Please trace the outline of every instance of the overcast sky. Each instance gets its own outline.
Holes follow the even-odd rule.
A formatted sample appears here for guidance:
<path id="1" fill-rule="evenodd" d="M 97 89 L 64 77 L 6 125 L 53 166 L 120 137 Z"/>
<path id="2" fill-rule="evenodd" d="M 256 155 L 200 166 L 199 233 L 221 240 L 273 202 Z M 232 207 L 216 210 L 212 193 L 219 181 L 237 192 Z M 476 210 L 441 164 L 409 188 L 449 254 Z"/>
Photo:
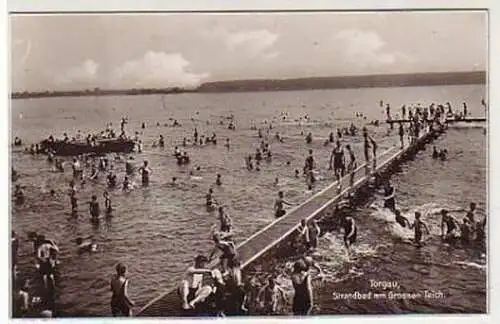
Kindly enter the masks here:
<path id="1" fill-rule="evenodd" d="M 312 76 L 335 76 L 339 75 L 486 70 L 487 60 L 487 17 L 485 12 L 386 12 L 382 13 L 310 13 L 234 14 L 177 14 L 79 15 L 11 16 L 11 66 L 13 91 L 59 89 L 155 87 L 196 85 L 205 81 L 259 78 L 288 78 Z"/>

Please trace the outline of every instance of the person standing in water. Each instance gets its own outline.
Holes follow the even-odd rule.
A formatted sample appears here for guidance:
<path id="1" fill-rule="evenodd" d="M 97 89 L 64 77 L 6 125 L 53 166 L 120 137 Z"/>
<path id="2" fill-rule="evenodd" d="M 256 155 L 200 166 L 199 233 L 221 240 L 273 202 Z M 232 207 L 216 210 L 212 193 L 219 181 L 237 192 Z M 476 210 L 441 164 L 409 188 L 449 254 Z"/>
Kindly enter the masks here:
<path id="1" fill-rule="evenodd" d="M 99 203 L 97 200 L 97 196 L 93 195 L 91 199 L 92 199 L 89 203 L 89 211 L 91 218 L 92 221 L 96 221 L 99 219 L 100 213 L 100 208 Z"/>
<path id="2" fill-rule="evenodd" d="M 110 281 L 110 289 L 112 293 L 111 302 L 111 309 L 113 317 L 121 316 L 125 316 L 127 317 L 132 316 L 132 308 L 135 304 L 128 296 L 128 280 L 126 277 L 127 267 L 121 263 L 118 263 L 115 268 L 116 273 Z"/>
<path id="3" fill-rule="evenodd" d="M 457 220 L 452 216 L 448 215 L 448 210 L 442 209 L 440 212 L 442 217 L 441 222 L 441 238 L 445 241 L 451 242 L 454 239 L 458 236 L 458 231 L 460 227 L 460 226 Z M 446 234 L 444 230 L 446 226 Z"/>
<path id="4" fill-rule="evenodd" d="M 293 273 L 291 277 L 294 290 L 294 294 L 292 307 L 294 315 L 302 316 L 309 315 L 312 310 L 313 304 L 313 293 L 310 274 L 306 271 L 307 267 L 302 260 L 295 262 L 293 269 Z"/>
<path id="5" fill-rule="evenodd" d="M 256 301 L 264 307 L 264 315 L 272 315 L 277 314 L 279 297 L 281 296 L 282 300 L 287 303 L 286 295 L 283 289 L 278 285 L 274 276 L 270 276 L 266 285 L 260 289 L 256 297 Z"/>
<path id="6" fill-rule="evenodd" d="M 232 226 L 232 221 L 229 215 L 225 212 L 223 207 L 221 205 L 218 210 L 219 211 L 220 231 L 223 232 L 231 232 Z"/>
<path id="7" fill-rule="evenodd" d="M 396 210 L 395 201 L 395 189 L 393 185 L 392 185 L 390 181 L 387 181 L 384 187 L 384 208 L 388 208 L 389 210 L 393 212 Z"/>
<path id="8" fill-rule="evenodd" d="M 144 162 L 143 166 L 139 169 L 140 173 L 141 173 L 142 183 L 143 186 L 147 186 L 149 185 L 150 177 L 152 170 L 149 168 L 148 163 L 149 165 L 148 161 L 144 161 Z"/>
<path id="9" fill-rule="evenodd" d="M 105 212 L 107 215 L 111 214 L 113 210 L 111 201 L 109 193 L 106 191 L 104 191 L 103 196 L 105 200 L 104 206 L 105 204 Z"/>
<path id="10" fill-rule="evenodd" d="M 284 195 L 283 191 L 279 191 L 278 193 L 278 197 L 275 202 L 274 206 L 275 216 L 277 218 L 279 218 L 285 215 L 286 213 L 284 206 L 285 205 L 291 206 L 292 204 L 284 200 Z"/>
<path id="11" fill-rule="evenodd" d="M 415 211 L 415 220 L 413 224 L 411 225 L 410 229 L 414 229 L 414 243 L 420 248 L 422 245 L 422 241 L 423 231 L 425 230 L 426 234 L 429 236 L 430 232 L 427 225 L 420 219 L 421 217 L 421 213 L 417 211 L 416 213 Z"/>
<path id="12" fill-rule="evenodd" d="M 404 131 L 403 124 L 401 121 L 399 124 L 399 132 L 398 130 L 400 140 L 401 148 L 404 148 Z"/>
<path id="13" fill-rule="evenodd" d="M 342 225 L 344 232 L 344 243 L 347 250 L 349 250 L 350 246 L 354 243 L 356 242 L 357 236 L 357 227 L 353 218 L 349 216 L 348 216 L 343 219 Z"/>
<path id="14" fill-rule="evenodd" d="M 330 165 L 330 169 L 332 169 L 332 160 L 333 162 L 333 168 L 337 181 L 341 179 L 344 174 L 345 170 L 345 158 L 343 149 L 341 146 L 340 141 L 337 140 L 336 145 L 330 156 L 330 160 L 329 165 Z"/>
<path id="15" fill-rule="evenodd" d="M 355 173 L 357 166 L 356 158 L 352 149 L 351 150 L 351 146 L 349 144 L 345 146 L 349 154 L 349 157 L 350 159 L 347 167 L 347 171 L 350 175 L 350 186 L 353 186 Z"/>

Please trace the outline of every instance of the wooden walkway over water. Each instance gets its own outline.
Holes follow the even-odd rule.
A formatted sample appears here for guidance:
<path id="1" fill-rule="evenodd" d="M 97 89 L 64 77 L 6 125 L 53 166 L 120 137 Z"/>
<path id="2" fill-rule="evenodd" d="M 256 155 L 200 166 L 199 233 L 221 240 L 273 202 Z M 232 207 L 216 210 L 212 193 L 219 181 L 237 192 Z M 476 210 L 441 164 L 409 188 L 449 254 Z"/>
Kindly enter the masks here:
<path id="1" fill-rule="evenodd" d="M 298 227 L 302 219 L 311 220 L 318 217 L 326 208 L 342 201 L 346 195 L 355 191 L 369 182 L 372 177 L 381 173 L 389 168 L 402 162 L 406 157 L 415 153 L 441 133 L 427 131 L 422 133 L 418 139 L 410 145 L 408 143 L 402 148 L 398 145 L 378 154 L 377 159 L 359 166 L 355 171 L 352 186 L 350 186 L 350 175 L 346 175 L 340 181 L 342 186 L 335 182 L 292 209 L 288 210 L 286 215 L 281 218 L 275 220 L 236 246 L 243 268 L 249 265 L 281 242 L 287 239 Z M 177 316 L 183 315 L 180 299 L 176 289 L 172 289 L 154 299 L 139 311 L 138 316 L 156 317 Z"/>

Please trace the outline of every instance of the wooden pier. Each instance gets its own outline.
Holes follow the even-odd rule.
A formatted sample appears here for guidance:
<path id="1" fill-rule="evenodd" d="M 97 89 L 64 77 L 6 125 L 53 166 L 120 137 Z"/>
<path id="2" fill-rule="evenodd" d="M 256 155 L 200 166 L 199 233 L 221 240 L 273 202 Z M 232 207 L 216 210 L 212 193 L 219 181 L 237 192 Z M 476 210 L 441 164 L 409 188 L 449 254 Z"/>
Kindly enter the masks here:
<path id="1" fill-rule="evenodd" d="M 432 131 L 426 130 L 412 144 L 406 143 L 404 147 L 394 146 L 378 154 L 377 158 L 360 166 L 355 170 L 352 182 L 349 174 L 340 179 L 340 187 L 337 181 L 331 184 L 302 203 L 287 211 L 286 215 L 275 220 L 236 246 L 243 269 L 256 261 L 267 252 L 274 248 L 281 242 L 285 241 L 298 227 L 302 219 L 311 220 L 320 216 L 325 209 L 344 200 L 347 194 L 353 193 L 370 182 L 373 178 L 388 172 L 407 158 L 420 150 L 428 143 L 440 135 L 443 131 Z M 184 315 L 181 306 L 180 298 L 177 289 L 172 289 L 152 300 L 138 312 L 137 316 L 154 317 L 176 317 Z M 217 263 L 210 266 L 215 267 Z"/>

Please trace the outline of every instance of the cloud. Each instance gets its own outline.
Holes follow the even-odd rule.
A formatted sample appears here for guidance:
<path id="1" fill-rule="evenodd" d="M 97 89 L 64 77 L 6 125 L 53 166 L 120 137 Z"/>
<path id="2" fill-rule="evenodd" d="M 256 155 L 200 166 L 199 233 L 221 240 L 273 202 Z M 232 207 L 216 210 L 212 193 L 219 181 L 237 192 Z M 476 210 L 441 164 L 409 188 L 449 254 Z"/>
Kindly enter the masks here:
<path id="1" fill-rule="evenodd" d="M 364 68 L 369 67 L 376 67 L 382 65 L 390 65 L 399 62 L 411 62 L 412 58 L 406 54 L 396 51 L 390 52 L 385 49 L 386 44 L 383 40 L 377 33 L 370 31 L 365 31 L 354 29 L 350 29 L 346 30 L 343 30 L 336 34 L 334 38 L 339 44 L 341 49 L 341 53 L 346 63 Z"/>
<path id="2" fill-rule="evenodd" d="M 176 87 L 193 87 L 199 85 L 203 79 L 207 78 L 210 75 L 206 73 L 197 74 L 186 71 L 190 64 L 180 53 L 169 53 L 148 51 L 144 56 L 138 59 L 128 61 L 115 69 L 112 75 L 111 80 L 112 85 L 116 87 Z"/>
<path id="3" fill-rule="evenodd" d="M 222 41 L 227 49 L 240 57 L 250 59 L 255 59 L 272 60 L 278 57 L 280 53 L 271 49 L 279 37 L 280 36 L 265 29 L 241 31 L 237 32 L 230 32 L 224 29 L 216 29 L 204 34 L 209 37 L 213 37 Z"/>
<path id="4" fill-rule="evenodd" d="M 90 84 L 94 82 L 97 78 L 99 65 L 91 59 L 88 59 L 80 64 L 69 69 L 61 75 L 57 77 L 56 83 L 61 84 Z"/>

